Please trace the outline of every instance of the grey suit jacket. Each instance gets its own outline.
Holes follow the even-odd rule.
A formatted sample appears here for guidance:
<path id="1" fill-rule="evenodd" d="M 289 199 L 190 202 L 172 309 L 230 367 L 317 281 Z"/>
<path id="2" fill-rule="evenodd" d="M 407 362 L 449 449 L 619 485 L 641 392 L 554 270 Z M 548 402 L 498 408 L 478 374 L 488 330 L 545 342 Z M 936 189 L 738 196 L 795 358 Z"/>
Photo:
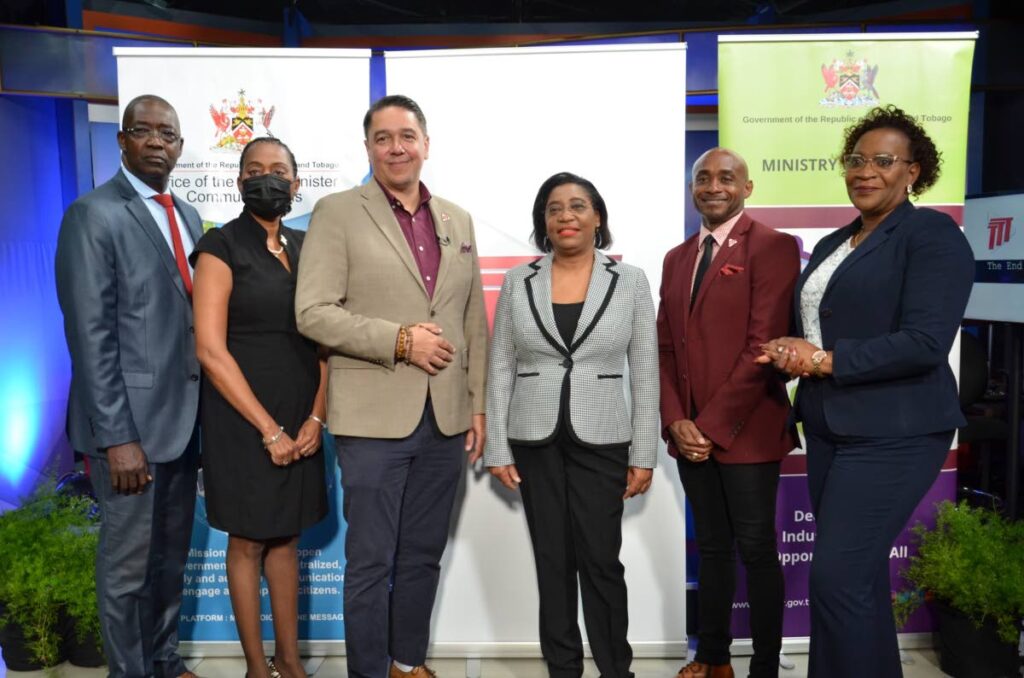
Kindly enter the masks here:
<path id="1" fill-rule="evenodd" d="M 120 171 L 112 179 L 73 202 L 62 218 L 55 263 L 58 299 L 64 316 L 65 337 L 73 361 L 66 430 L 73 448 L 91 456 L 103 456 L 107 447 L 139 440 L 150 462 L 168 462 L 185 452 L 197 419 L 200 368 L 196 356 L 191 304 L 170 249 L 139 194 Z M 202 234 L 201 220 L 195 208 L 175 197 L 175 203 L 195 243 Z"/>
<path id="2" fill-rule="evenodd" d="M 584 306 L 571 346 L 565 345 L 556 327 L 551 302 L 551 254 L 507 272 L 496 309 L 488 375 L 486 465 L 497 466 L 513 463 L 510 444 L 536 445 L 551 440 L 556 433 L 563 380 L 570 380 L 569 420 L 574 435 L 582 444 L 592 447 L 631 445 L 629 465 L 651 469 L 655 466 L 658 436 L 659 378 L 655 314 L 649 284 L 642 270 L 616 261 L 597 251 Z M 628 376 L 632 411 L 627 409 L 623 377 Z"/>

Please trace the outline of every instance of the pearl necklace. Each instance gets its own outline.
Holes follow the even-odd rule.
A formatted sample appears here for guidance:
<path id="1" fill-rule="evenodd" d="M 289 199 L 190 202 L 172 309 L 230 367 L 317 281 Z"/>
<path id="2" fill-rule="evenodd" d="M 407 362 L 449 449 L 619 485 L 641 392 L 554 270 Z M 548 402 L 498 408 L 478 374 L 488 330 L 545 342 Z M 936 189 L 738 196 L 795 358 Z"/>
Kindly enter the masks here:
<path id="1" fill-rule="evenodd" d="M 287 240 L 283 234 L 280 232 L 278 238 L 282 246 L 277 249 L 272 248 L 267 244 L 267 249 L 270 253 L 276 257 L 282 254 L 287 244 Z"/>

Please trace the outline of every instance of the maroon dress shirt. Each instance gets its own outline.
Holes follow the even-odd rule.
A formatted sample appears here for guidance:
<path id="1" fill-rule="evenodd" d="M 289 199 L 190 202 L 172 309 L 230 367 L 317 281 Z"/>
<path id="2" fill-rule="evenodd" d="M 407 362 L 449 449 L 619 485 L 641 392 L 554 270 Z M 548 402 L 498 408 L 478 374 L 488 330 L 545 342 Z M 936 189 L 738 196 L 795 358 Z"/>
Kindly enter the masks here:
<path id="1" fill-rule="evenodd" d="M 389 202 L 416 262 L 429 296 L 433 296 L 440 263 L 441 253 L 435 226 L 429 206 L 431 195 L 425 184 L 420 183 L 420 201 L 414 213 L 410 214 L 396 197 L 378 182 Z"/>

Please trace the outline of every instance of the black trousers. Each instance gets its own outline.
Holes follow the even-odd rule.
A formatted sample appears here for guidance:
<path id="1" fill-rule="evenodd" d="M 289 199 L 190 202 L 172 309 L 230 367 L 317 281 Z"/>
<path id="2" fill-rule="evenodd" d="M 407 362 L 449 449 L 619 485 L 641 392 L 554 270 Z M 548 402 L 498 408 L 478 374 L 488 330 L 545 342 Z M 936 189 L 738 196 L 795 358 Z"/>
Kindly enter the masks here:
<path id="1" fill-rule="evenodd" d="M 619 559 L 623 503 L 628 465 L 628 447 L 594 450 L 575 443 L 563 430 L 552 443 L 539 447 L 512 446 L 513 454 L 522 482 L 520 488 L 534 552 L 540 599 L 540 641 L 551 678 L 579 678 L 583 673 L 583 648 L 578 622 L 577 576 L 582 594 L 583 614 L 593 658 L 603 678 L 631 678 L 632 650 L 627 640 L 628 616 L 624 568 Z"/>
<path id="2" fill-rule="evenodd" d="M 753 464 L 720 464 L 712 457 L 705 462 L 695 463 L 682 458 L 676 459 L 685 494 L 691 502 L 700 561 L 698 580 L 698 645 L 696 661 L 714 665 L 729 664 L 731 656 L 729 648 L 732 640 L 730 625 L 736 578 L 735 554 L 737 547 L 746 571 L 754 654 L 750 664 L 750 678 L 777 678 L 781 646 L 784 594 L 784 581 L 778 557 L 775 521 L 780 462 Z"/>
<path id="3" fill-rule="evenodd" d="M 815 678 L 837 678 L 869 676 L 880 678 L 899 678 L 902 673 L 892 609 L 889 556 L 894 541 L 938 475 L 952 443 L 952 431 L 902 438 L 873 438 L 836 435 L 829 430 L 813 383 L 801 385 L 800 405 L 807 442 L 808 483 L 816 525 L 816 537 L 809 581 L 811 628 L 808 677 Z"/>

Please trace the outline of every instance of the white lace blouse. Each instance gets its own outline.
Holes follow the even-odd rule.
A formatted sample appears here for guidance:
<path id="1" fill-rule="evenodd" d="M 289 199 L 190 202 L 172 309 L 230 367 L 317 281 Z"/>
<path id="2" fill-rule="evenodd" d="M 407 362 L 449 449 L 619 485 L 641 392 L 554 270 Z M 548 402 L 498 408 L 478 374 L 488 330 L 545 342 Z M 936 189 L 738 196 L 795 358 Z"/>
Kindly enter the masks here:
<path id="1" fill-rule="evenodd" d="M 830 279 L 842 262 L 853 250 L 849 238 L 844 243 L 834 250 L 808 277 L 801 291 L 800 302 L 800 310 L 805 340 L 818 347 L 823 348 L 819 316 L 819 307 L 826 288 Z"/>

